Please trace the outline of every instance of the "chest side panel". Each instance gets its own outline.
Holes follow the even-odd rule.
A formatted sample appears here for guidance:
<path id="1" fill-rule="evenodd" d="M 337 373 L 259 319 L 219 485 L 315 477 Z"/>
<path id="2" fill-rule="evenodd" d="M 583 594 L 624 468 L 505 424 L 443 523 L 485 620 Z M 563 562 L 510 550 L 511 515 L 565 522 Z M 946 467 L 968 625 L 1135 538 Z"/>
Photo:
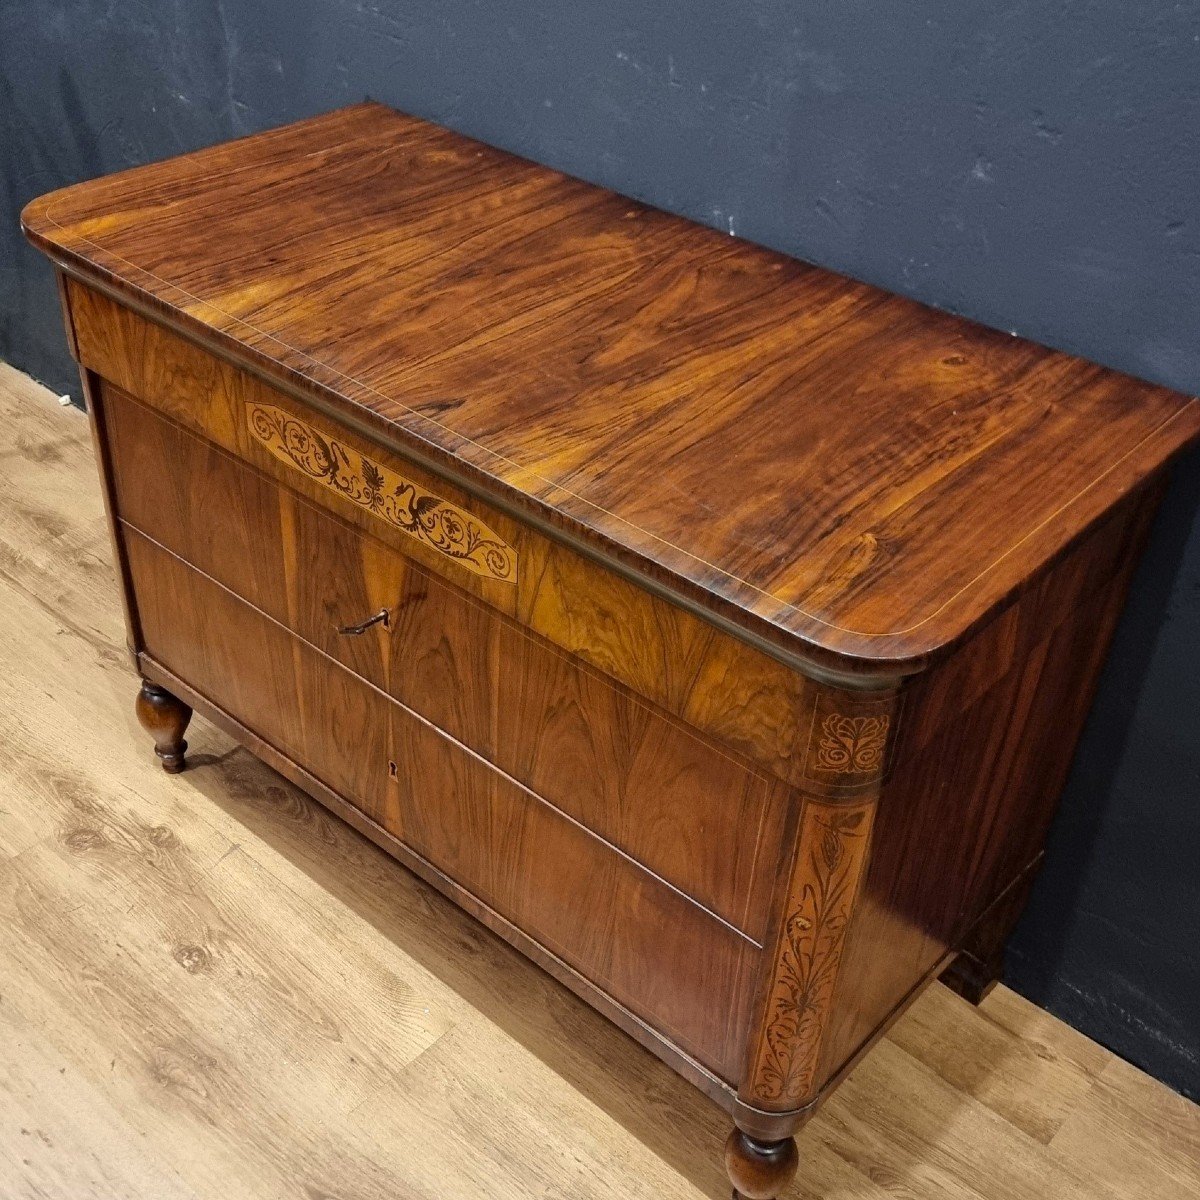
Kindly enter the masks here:
<path id="1" fill-rule="evenodd" d="M 1159 497 L 1153 493 L 1132 497 L 1070 555 L 941 667 L 918 679 L 909 690 L 895 767 L 881 794 L 869 867 L 846 949 L 843 973 L 818 1075 L 823 1082 L 835 1076 L 921 983 L 937 971 L 949 953 L 963 948 L 977 923 L 1036 867 L 1143 540 Z"/>

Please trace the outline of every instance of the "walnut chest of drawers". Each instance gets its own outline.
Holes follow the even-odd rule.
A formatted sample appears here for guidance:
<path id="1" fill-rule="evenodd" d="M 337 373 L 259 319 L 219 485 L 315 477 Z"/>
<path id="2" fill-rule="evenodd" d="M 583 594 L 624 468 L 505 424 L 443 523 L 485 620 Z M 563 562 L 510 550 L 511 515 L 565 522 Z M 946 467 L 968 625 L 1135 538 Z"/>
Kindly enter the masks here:
<path id="1" fill-rule="evenodd" d="M 137 708 L 168 771 L 184 767 L 187 719 L 196 708 L 529 955 L 730 1111 L 726 1164 L 741 1196 L 773 1197 L 797 1167 L 795 1131 L 908 1002 L 939 975 L 975 1000 L 996 976 L 1004 942 L 1021 909 L 1167 462 L 1200 431 L 1195 402 L 714 233 L 372 104 L 47 195 L 24 212 L 25 231 L 58 268 L 68 335 L 82 373 L 123 581 L 131 651 L 144 682 Z"/>

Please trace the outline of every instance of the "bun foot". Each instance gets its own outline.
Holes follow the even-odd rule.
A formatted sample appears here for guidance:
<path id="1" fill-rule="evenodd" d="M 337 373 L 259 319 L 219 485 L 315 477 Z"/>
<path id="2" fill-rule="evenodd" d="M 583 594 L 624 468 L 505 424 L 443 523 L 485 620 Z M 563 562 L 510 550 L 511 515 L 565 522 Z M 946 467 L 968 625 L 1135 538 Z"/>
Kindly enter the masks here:
<path id="1" fill-rule="evenodd" d="M 990 961 L 984 962 L 967 952 L 961 952 L 940 977 L 942 983 L 975 1006 L 980 1005 L 1004 976 L 1004 959 L 1002 949 L 991 956 Z"/>
<path id="2" fill-rule="evenodd" d="M 136 714 L 142 726 L 154 739 L 156 753 L 166 773 L 176 774 L 184 769 L 187 744 L 183 736 L 192 715 L 192 708 L 163 688 L 143 680 L 136 702 Z"/>
<path id="3" fill-rule="evenodd" d="M 732 1183 L 734 1200 L 775 1200 L 794 1178 L 798 1165 L 798 1153 L 795 1140 L 791 1137 L 772 1142 L 758 1141 L 735 1127 L 726 1143 L 725 1159 L 728 1176 Z"/>

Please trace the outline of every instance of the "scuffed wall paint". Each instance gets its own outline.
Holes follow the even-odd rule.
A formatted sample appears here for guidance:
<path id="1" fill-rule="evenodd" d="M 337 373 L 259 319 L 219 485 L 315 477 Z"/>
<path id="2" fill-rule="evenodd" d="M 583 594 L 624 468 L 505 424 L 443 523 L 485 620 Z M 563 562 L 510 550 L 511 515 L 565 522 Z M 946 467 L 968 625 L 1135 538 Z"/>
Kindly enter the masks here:
<path id="1" fill-rule="evenodd" d="M 78 390 L 60 330 L 51 272 L 20 240 L 15 217 L 25 200 L 57 186 L 353 102 L 367 95 L 729 232 L 1186 391 L 1200 388 L 1200 6 L 1152 0 L 1117 5 L 1094 0 L 967 5 L 923 0 L 787 0 L 676 5 L 485 0 L 174 0 L 155 4 L 85 0 L 0 0 L 0 355 L 60 390 Z M 1200 1094 L 1200 966 L 1193 951 L 1200 922 L 1200 670 L 1200 536 L 1192 526 L 1200 496 L 1200 462 L 1190 461 L 1168 496 L 1053 835 L 1050 861 L 1012 950 L 1011 982 L 1190 1095 Z"/>

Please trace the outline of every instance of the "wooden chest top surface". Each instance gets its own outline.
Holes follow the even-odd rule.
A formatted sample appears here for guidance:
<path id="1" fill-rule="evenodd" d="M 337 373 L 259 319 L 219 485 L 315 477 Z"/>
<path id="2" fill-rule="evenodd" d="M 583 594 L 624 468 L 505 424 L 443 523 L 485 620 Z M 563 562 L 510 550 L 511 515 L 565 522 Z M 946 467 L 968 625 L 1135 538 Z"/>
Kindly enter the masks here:
<path id="1" fill-rule="evenodd" d="M 28 236 L 61 265 L 237 362 L 366 425 L 377 437 L 776 645 L 860 666 L 910 668 L 959 642 L 1119 500 L 1200 433 L 1200 406 L 1192 399 L 936 311 L 666 214 L 377 105 L 364 105 L 44 196 L 22 214 Z"/>

